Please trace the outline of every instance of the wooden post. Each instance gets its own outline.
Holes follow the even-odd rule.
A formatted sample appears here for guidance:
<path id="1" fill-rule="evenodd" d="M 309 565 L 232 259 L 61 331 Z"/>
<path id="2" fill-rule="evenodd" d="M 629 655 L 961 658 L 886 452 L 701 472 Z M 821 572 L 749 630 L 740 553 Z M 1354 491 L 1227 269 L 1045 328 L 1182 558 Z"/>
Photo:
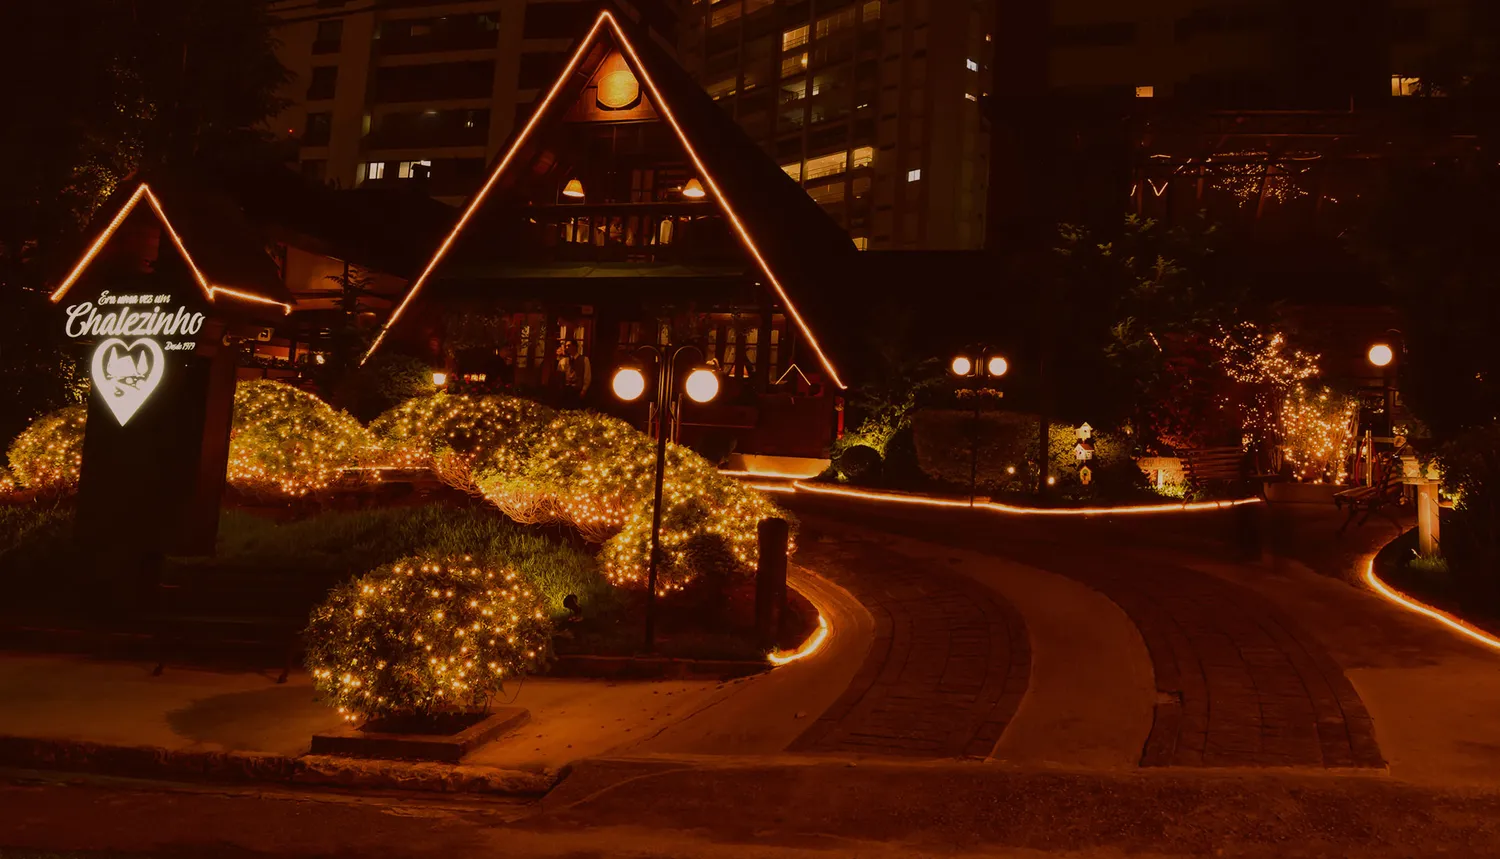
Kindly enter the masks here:
<path id="1" fill-rule="evenodd" d="M 775 647 L 777 635 L 786 606 L 786 583 L 789 537 L 789 523 L 782 518 L 767 518 L 758 523 L 758 559 L 756 583 L 756 622 L 757 636 L 763 647 L 770 649 Z"/>
<path id="2" fill-rule="evenodd" d="M 1439 554 L 1441 545 L 1440 530 L 1440 507 L 1438 493 L 1439 487 L 1436 482 L 1430 481 L 1417 485 L 1417 512 L 1420 552 L 1424 557 Z"/>

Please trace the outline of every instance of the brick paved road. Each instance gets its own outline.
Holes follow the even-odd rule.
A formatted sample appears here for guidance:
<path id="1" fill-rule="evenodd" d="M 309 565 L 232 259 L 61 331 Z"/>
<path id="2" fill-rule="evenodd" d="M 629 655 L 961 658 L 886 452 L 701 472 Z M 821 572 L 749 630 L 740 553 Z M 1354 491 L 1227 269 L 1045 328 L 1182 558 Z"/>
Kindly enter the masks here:
<path id="1" fill-rule="evenodd" d="M 1141 762 L 1143 766 L 1259 766 L 1382 767 L 1369 715 L 1350 682 L 1326 651 L 1265 599 L 1234 583 L 1149 556 L 1150 539 L 1122 540 L 1117 526 L 1085 520 L 1006 519 L 982 515 L 971 521 L 951 511 L 900 510 L 857 502 L 807 502 L 799 495 L 796 507 L 921 539 L 983 551 L 1071 577 L 1098 590 L 1120 605 L 1142 634 L 1153 664 L 1159 701 Z M 1218 525 L 1201 517 L 1184 517 L 1180 527 L 1197 533 Z"/>
<path id="2" fill-rule="evenodd" d="M 868 608 L 876 621 L 876 638 L 866 661 L 843 696 L 789 747 L 791 751 L 852 753 L 928 757 L 988 757 L 1025 693 L 1030 667 L 1030 655 L 1024 625 L 1016 611 L 996 594 L 960 574 L 925 565 L 883 549 L 876 533 L 838 530 L 832 539 L 819 539 L 815 528 L 806 528 L 798 559 L 846 588 Z"/>

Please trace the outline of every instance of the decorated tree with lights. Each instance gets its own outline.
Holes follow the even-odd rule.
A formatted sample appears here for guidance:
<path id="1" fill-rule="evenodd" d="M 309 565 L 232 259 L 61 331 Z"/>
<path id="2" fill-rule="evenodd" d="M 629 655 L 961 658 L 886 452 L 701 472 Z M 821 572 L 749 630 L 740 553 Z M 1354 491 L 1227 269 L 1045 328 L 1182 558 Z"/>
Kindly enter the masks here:
<path id="1" fill-rule="evenodd" d="M 37 419 L 13 441 L 8 450 L 9 464 L 17 482 L 26 489 L 46 493 L 66 492 L 76 488 L 79 478 L 87 413 L 87 406 L 77 405 L 58 410 Z"/>
<path id="2" fill-rule="evenodd" d="M 374 438 L 355 418 L 332 408 L 313 395 L 283 383 L 261 380 L 240 383 L 236 389 L 227 480 L 236 488 L 252 494 L 301 497 L 327 488 L 347 469 L 370 458 L 376 446 Z"/>
<path id="3" fill-rule="evenodd" d="M 313 613 L 307 631 L 307 665 L 319 693 L 349 721 L 396 716 L 430 716 L 445 712 L 470 712 L 486 708 L 508 679 L 517 679 L 543 665 L 550 654 L 551 627 L 539 597 L 516 571 L 490 568 L 469 558 L 412 557 L 384 566 L 335 589 Z"/>

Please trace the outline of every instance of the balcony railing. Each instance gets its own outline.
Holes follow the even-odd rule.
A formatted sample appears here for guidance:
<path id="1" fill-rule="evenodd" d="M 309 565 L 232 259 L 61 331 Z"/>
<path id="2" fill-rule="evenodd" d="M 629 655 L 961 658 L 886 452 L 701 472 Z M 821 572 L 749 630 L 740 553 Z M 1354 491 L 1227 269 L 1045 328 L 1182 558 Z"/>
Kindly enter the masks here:
<path id="1" fill-rule="evenodd" d="M 738 260 L 739 248 L 730 228 L 712 204 L 705 202 L 674 202 L 670 203 L 566 204 L 518 209 L 508 213 L 507 223 L 519 225 L 519 238 L 514 249 L 518 258 L 529 262 L 596 262 L 708 264 Z"/>

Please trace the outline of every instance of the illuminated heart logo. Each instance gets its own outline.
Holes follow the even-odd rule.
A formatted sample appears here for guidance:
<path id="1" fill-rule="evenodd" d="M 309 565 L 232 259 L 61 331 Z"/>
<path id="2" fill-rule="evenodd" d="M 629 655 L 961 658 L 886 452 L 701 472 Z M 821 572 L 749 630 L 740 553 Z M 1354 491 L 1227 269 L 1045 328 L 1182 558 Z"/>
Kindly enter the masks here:
<path id="1" fill-rule="evenodd" d="M 139 339 L 128 345 L 121 339 L 113 338 L 100 343 L 92 358 L 92 380 L 121 426 L 125 425 L 160 383 L 165 363 L 163 349 L 152 339 Z"/>

